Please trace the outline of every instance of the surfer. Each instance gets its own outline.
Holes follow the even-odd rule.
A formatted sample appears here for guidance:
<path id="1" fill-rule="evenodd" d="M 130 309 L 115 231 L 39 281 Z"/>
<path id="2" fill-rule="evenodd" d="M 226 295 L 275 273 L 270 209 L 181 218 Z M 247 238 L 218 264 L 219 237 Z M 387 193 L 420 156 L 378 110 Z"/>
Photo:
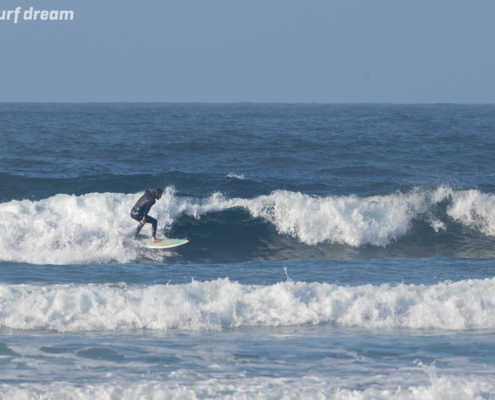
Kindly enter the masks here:
<path id="1" fill-rule="evenodd" d="M 145 194 L 139 199 L 132 209 L 130 214 L 133 219 L 140 222 L 135 232 L 134 237 L 138 235 L 143 226 L 147 223 L 151 223 L 153 228 L 152 239 L 152 243 L 160 242 L 161 239 L 155 239 L 157 227 L 157 220 L 147 215 L 154 203 L 162 197 L 163 190 L 157 187 L 154 191 L 146 190 Z"/>

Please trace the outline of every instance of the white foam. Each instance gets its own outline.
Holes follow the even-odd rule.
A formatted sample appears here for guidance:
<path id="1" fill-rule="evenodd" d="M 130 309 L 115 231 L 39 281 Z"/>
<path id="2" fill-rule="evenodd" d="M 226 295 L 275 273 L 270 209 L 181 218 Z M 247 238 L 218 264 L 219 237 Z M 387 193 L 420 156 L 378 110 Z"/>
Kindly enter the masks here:
<path id="1" fill-rule="evenodd" d="M 97 331 L 101 330 L 120 331 L 135 329 L 167 330 L 178 329 L 199 331 L 261 326 L 289 326 L 311 324 L 325 324 L 372 329 L 430 329 L 453 330 L 495 329 L 495 278 L 482 280 L 470 280 L 426 286 L 420 285 L 400 285 L 392 287 L 387 284 L 378 286 L 366 285 L 355 287 L 347 287 L 323 283 L 308 283 L 288 281 L 269 286 L 245 285 L 230 281 L 226 278 L 207 282 L 193 282 L 181 285 L 128 286 L 103 284 L 95 285 L 0 285 L 0 326 L 24 330 L 49 330 L 65 332 Z"/>
<path id="2" fill-rule="evenodd" d="M 110 193 L 93 193 L 80 196 L 58 195 L 39 201 L 22 200 L 0 204 L 0 260 L 45 264 L 95 263 L 122 262 L 130 262 L 136 260 L 143 250 L 139 245 L 130 239 L 138 223 L 130 218 L 130 210 L 142 193 L 129 195 Z M 173 188 L 168 188 L 163 195 L 162 209 L 152 209 L 160 214 L 159 227 L 162 229 L 174 219 L 166 209 L 174 210 L 175 198 Z M 151 234 L 150 228 L 147 226 L 141 231 L 145 234 Z"/>
<path id="3" fill-rule="evenodd" d="M 247 209 L 253 217 L 263 218 L 273 224 L 280 234 L 290 235 L 309 245 L 325 242 L 345 244 L 353 246 L 371 245 L 384 246 L 408 233 L 413 219 L 422 218 L 436 231 L 447 230 L 447 221 L 441 221 L 435 212 L 438 203 L 447 202 L 447 215 L 452 220 L 485 235 L 495 235 L 495 196 L 474 190 L 458 191 L 443 186 L 433 190 L 415 189 L 409 192 L 362 198 L 355 196 L 316 196 L 286 191 L 276 191 L 269 195 L 248 199 L 237 198 L 227 199 L 219 192 L 203 199 L 176 196 L 173 188 L 169 187 L 150 213 L 159 220 L 159 232 L 170 226 L 181 213 L 198 218 L 210 212 L 239 207 Z M 130 210 L 141 194 L 92 193 L 81 196 L 58 195 L 39 201 L 13 201 L 0 204 L 0 261 L 61 264 L 86 263 L 130 262 L 139 258 L 142 250 L 129 239 L 137 223 L 129 217 Z M 151 228 L 145 227 L 142 232 L 149 235 Z"/>
<path id="4" fill-rule="evenodd" d="M 458 222 L 459 222 L 486 235 L 495 236 L 495 195 L 483 193 L 477 190 L 469 190 L 467 191 L 459 191 L 450 193 L 453 200 L 447 211 L 448 215 Z"/>
<path id="5" fill-rule="evenodd" d="M 345 388 L 336 388 L 332 377 L 308 376 L 300 378 L 271 378 L 259 377 L 255 378 L 205 379 L 197 379 L 188 382 L 146 381 L 127 383 L 105 383 L 77 385 L 66 382 L 47 384 L 21 384 L 17 386 L 6 384 L 0 385 L 0 392 L 4 400 L 31 399 L 97 400 L 118 399 L 126 400 L 137 399 L 224 399 L 228 400 L 245 399 L 291 399 L 370 400 L 444 400 L 475 400 L 493 398 L 495 391 L 494 379 L 457 376 L 443 376 L 439 378 L 433 373 L 430 384 L 404 387 L 388 387 L 381 389 L 370 387 L 358 390 Z"/>
<path id="6" fill-rule="evenodd" d="M 227 177 L 232 179 L 236 179 L 243 180 L 245 179 L 245 176 L 242 174 L 236 174 L 231 172 L 231 173 L 228 174 Z"/>

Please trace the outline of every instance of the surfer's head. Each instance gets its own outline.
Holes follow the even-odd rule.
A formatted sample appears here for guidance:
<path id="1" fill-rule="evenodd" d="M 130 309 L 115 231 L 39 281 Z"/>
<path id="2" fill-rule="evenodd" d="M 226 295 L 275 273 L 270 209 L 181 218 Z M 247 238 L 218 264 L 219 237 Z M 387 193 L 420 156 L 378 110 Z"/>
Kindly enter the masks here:
<path id="1" fill-rule="evenodd" d="M 153 195 L 156 199 L 160 199 L 162 197 L 163 191 L 162 189 L 158 188 L 156 188 L 153 192 L 152 191 Z"/>

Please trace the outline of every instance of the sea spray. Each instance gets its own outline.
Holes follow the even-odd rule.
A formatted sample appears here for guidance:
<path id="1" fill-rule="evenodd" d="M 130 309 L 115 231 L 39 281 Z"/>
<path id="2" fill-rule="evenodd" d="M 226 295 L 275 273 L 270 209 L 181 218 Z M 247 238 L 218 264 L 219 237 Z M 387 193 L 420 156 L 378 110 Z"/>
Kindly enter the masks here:
<path id="1" fill-rule="evenodd" d="M 477 190 L 470 190 L 466 191 L 451 191 L 452 201 L 447 211 L 449 216 L 462 224 L 489 236 L 495 236 L 495 196 L 492 194 L 482 193 Z"/>

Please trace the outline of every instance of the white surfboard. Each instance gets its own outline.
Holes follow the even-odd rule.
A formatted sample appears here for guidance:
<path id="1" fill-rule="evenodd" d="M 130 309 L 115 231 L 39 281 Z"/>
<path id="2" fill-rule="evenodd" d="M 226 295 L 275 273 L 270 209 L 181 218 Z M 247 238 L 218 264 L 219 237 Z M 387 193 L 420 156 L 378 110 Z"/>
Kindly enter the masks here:
<path id="1" fill-rule="evenodd" d="M 164 239 L 158 242 L 154 243 L 153 244 L 151 239 L 141 239 L 140 241 L 145 247 L 149 248 L 164 249 L 168 248 L 175 247 L 188 243 L 188 240 L 176 239 Z"/>

